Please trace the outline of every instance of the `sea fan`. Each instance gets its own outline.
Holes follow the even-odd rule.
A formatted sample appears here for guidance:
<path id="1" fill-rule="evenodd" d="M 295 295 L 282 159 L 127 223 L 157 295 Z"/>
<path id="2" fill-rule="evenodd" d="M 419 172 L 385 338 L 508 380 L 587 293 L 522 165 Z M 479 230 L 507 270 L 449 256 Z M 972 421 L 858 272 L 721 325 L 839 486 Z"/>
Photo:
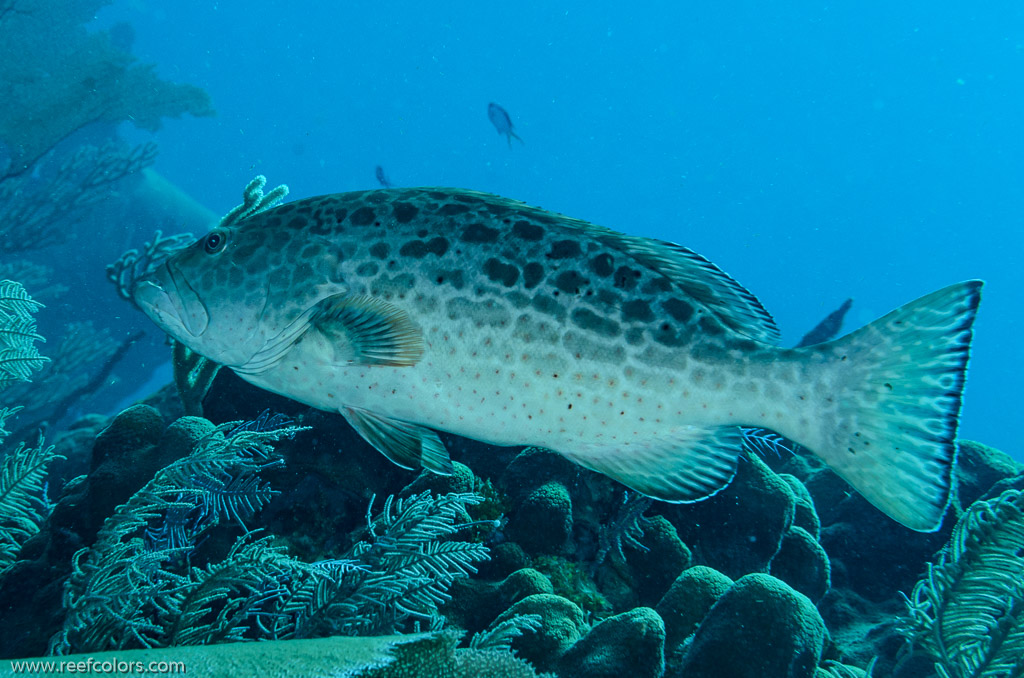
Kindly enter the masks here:
<path id="1" fill-rule="evenodd" d="M 652 499 L 638 493 L 626 490 L 623 494 L 622 502 L 618 506 L 615 514 L 600 526 L 598 534 L 599 547 L 594 561 L 595 566 L 602 564 L 609 553 L 618 556 L 619 562 L 625 562 L 626 558 L 623 551 L 624 544 L 640 551 L 646 552 L 650 549 L 640 541 L 644 536 L 644 529 L 651 521 L 643 515 L 652 506 Z"/>
<path id="2" fill-rule="evenodd" d="M 40 369 L 47 359 L 41 356 L 36 348 L 34 343 L 45 341 L 37 332 L 33 313 L 43 305 L 33 300 L 27 293 L 21 284 L 8 280 L 2 280 L 0 284 L 0 389 L 18 381 L 28 381 L 33 371 Z"/>
<path id="3" fill-rule="evenodd" d="M 770 430 L 754 427 L 741 427 L 744 448 L 747 452 L 765 456 L 773 455 L 777 457 L 782 457 L 782 453 L 793 454 L 796 448 L 795 444 Z"/>
<path id="4" fill-rule="evenodd" d="M 935 670 L 941 678 L 1018 678 L 1024 675 L 1024 492 L 1010 489 L 997 498 L 974 503 L 957 523 L 949 542 L 907 599 L 909 613 L 902 630 L 920 648 L 936 659 Z"/>
<path id="5" fill-rule="evenodd" d="M 543 625 L 543 619 L 541 615 L 535 614 L 518 614 L 503 621 L 484 631 L 474 634 L 469 643 L 470 649 L 511 652 L 514 640 L 520 636 L 540 630 Z"/>
<path id="6" fill-rule="evenodd" d="M 105 521 L 93 546 L 74 554 L 72 572 L 66 584 L 64 602 L 67 613 L 62 631 L 51 642 L 51 652 L 98 651 L 136 647 L 158 647 L 204 637 L 201 628 L 205 628 L 208 641 L 240 639 L 239 616 L 256 608 L 252 596 L 263 600 L 268 571 L 238 575 L 240 565 L 252 562 L 252 552 L 237 546 L 223 564 L 199 568 L 188 565 L 196 545 L 207 532 L 222 522 L 237 524 L 261 508 L 270 498 L 270 490 L 255 479 L 260 470 L 281 464 L 272 443 L 299 430 L 291 427 L 267 431 L 240 429 L 228 437 L 223 433 L 236 428 L 227 424 L 198 442 L 190 455 L 164 468 Z M 204 620 L 204 606 L 228 589 L 236 593 L 230 600 L 220 600 L 211 620 Z M 189 633 L 183 632 L 182 616 L 188 616 Z"/>
<path id="7" fill-rule="evenodd" d="M 56 459 L 65 458 L 53 453 L 53 446 L 45 446 L 41 437 L 34 446 L 21 445 L 0 462 L 0 577 L 4 576 L 13 565 L 21 548 L 28 539 L 39 531 L 41 525 L 48 515 L 51 508 L 46 495 L 46 480 L 47 466 Z M 6 414 L 0 412 L 0 425 Z"/>
<path id="8" fill-rule="evenodd" d="M 453 493 L 435 497 L 425 492 L 402 499 L 388 497 L 380 514 L 373 518 L 368 508 L 366 537 L 354 545 L 344 557 L 347 566 L 338 576 L 326 577 L 319 573 L 307 577 L 302 586 L 295 589 L 295 597 L 288 607 L 297 611 L 293 629 L 288 630 L 285 637 L 304 637 L 327 634 L 363 635 L 415 630 L 422 624 L 434 630 L 445 622 L 437 608 L 451 597 L 446 593 L 455 579 L 476 572 L 474 564 L 489 557 L 487 548 L 481 544 L 451 539 L 465 527 L 466 506 L 482 502 L 482 496 L 470 493 Z"/>
<path id="9" fill-rule="evenodd" d="M 447 591 L 454 579 L 474 571 L 474 563 L 488 556 L 484 545 L 452 540 L 465 526 L 466 506 L 483 500 L 476 494 L 452 494 L 434 497 L 426 493 L 403 499 L 388 498 L 376 517 L 369 509 L 364 537 L 342 558 L 309 564 L 288 556 L 284 549 L 246 530 L 223 560 L 193 565 L 201 556 L 196 544 L 220 523 L 245 530 L 245 522 L 269 500 L 272 491 L 259 481 L 258 472 L 281 463 L 271 444 L 300 430 L 268 417 L 241 427 L 227 425 L 198 443 L 190 455 L 169 465 L 104 522 L 94 546 L 75 554 L 72 573 L 65 587 L 66 618 L 63 630 L 51 641 L 51 652 L 59 654 L 253 640 L 304 638 L 337 634 L 361 635 L 414 629 L 420 622 L 434 629 L 444 622 L 437 607 L 448 599 Z"/>

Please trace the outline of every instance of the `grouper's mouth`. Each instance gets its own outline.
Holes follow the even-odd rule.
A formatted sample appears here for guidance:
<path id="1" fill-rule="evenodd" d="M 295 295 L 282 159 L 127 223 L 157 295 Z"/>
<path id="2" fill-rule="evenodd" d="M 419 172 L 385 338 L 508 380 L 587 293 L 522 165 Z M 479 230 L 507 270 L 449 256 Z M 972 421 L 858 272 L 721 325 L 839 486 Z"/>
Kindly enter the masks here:
<path id="1" fill-rule="evenodd" d="M 202 336 L 209 324 L 209 314 L 201 299 L 182 274 L 169 262 L 159 267 L 152 275 L 139 280 L 133 293 L 133 298 L 140 308 L 171 335 L 180 340 Z"/>

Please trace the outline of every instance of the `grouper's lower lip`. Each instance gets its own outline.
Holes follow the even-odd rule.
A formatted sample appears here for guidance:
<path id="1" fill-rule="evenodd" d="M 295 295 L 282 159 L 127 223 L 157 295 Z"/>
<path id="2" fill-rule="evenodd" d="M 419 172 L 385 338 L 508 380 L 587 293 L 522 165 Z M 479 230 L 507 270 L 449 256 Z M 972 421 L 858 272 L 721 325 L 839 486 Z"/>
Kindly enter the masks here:
<path id="1" fill-rule="evenodd" d="M 139 282 L 133 293 L 134 302 L 160 326 L 173 336 L 182 333 L 185 329 L 180 317 L 168 293 L 156 282 L 149 280 L 144 280 Z"/>

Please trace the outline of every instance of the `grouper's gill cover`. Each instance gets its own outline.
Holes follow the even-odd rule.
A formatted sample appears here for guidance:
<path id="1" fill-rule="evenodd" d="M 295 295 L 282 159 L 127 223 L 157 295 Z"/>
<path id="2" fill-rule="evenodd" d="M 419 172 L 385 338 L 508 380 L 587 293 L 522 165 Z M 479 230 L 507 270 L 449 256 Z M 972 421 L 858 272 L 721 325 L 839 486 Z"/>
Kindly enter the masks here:
<path id="1" fill-rule="evenodd" d="M 707 260 L 677 245 L 625 235 L 498 197 L 464 190 L 423 188 L 365 191 L 305 199 L 267 210 L 230 227 L 216 229 L 139 285 L 135 300 L 163 329 L 192 349 L 230 367 L 251 383 L 322 409 L 340 412 L 374 447 L 402 466 L 447 472 L 452 466 L 435 430 L 443 430 L 495 444 L 545 446 L 648 495 L 670 501 L 695 501 L 717 492 L 733 477 L 741 450 L 740 425 L 771 429 L 816 453 L 882 511 L 914 530 L 936 530 L 948 502 L 959 411 L 981 282 L 969 280 L 932 293 L 837 341 L 796 349 L 778 348 L 775 324 L 756 298 Z"/>

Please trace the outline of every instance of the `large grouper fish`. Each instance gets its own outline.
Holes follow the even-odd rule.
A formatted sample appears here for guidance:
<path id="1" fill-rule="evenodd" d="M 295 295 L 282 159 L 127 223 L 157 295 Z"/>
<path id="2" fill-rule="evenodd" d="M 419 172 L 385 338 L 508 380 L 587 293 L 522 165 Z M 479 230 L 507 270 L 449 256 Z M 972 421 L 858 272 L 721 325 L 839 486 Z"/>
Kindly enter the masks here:
<path id="1" fill-rule="evenodd" d="M 880 510 L 914 531 L 937 530 L 949 500 L 959 413 L 981 281 L 965 281 L 929 294 L 838 340 L 802 348 L 780 348 L 774 320 L 753 295 L 702 256 L 675 244 L 620 233 L 493 195 L 457 189 L 392 188 L 313 197 L 281 205 L 213 230 L 136 284 L 134 298 L 141 308 L 173 338 L 253 384 L 323 410 L 339 412 L 370 444 L 400 466 L 448 473 L 452 466 L 437 429 L 501 446 L 528 445 L 547 448 L 653 498 L 686 503 L 710 496 L 731 482 L 743 451 L 743 427 L 767 428 L 811 450 Z"/>

